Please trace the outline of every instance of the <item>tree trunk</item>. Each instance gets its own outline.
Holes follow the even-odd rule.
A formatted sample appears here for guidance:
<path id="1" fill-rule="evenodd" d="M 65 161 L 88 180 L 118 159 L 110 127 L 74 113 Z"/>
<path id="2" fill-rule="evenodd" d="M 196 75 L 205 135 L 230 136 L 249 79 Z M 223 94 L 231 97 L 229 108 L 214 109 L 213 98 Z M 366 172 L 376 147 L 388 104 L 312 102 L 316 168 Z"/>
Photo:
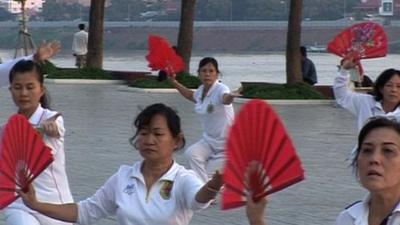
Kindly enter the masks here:
<path id="1" fill-rule="evenodd" d="M 290 7 L 288 23 L 287 39 L 286 52 L 286 80 L 287 84 L 291 85 L 302 81 L 301 60 L 300 48 L 301 38 L 301 32 L 302 10 L 302 0 L 290 0 Z"/>
<path id="2" fill-rule="evenodd" d="M 91 0 L 90 10 L 89 27 L 88 47 L 87 62 L 87 67 L 96 68 L 102 68 L 103 60 L 103 34 L 104 26 L 103 22 L 104 20 L 105 0 Z"/>
<path id="3" fill-rule="evenodd" d="M 181 0 L 181 15 L 179 29 L 177 49 L 178 54 L 183 58 L 185 65 L 185 72 L 189 72 L 190 68 L 190 62 L 193 40 L 193 29 L 194 19 L 196 0 Z"/>

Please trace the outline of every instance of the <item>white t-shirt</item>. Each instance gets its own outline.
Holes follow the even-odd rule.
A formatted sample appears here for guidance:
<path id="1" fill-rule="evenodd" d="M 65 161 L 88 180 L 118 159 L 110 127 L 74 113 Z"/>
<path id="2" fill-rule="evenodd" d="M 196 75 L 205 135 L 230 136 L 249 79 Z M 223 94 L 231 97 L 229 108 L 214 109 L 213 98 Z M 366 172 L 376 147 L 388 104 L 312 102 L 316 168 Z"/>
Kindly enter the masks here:
<path id="1" fill-rule="evenodd" d="M 368 205 L 370 198 L 369 194 L 364 200 L 357 203 L 348 208 L 341 212 L 337 218 L 336 223 L 336 225 L 368 225 L 368 221 L 369 209 Z M 387 222 L 386 225 L 399 225 L 400 223 L 400 203 L 398 203 L 396 207 L 392 212 L 390 216 L 387 218 Z"/>
<path id="2" fill-rule="evenodd" d="M 78 203 L 78 224 L 91 224 L 101 218 L 116 214 L 117 220 L 119 225 L 154 225 L 158 224 L 167 225 L 188 225 L 193 215 L 193 211 L 207 207 L 208 203 L 198 203 L 194 198 L 203 185 L 203 182 L 199 180 L 193 171 L 186 169 L 175 162 L 169 170 L 153 185 L 148 194 L 143 175 L 140 171 L 143 161 L 139 161 L 132 166 L 128 166 L 124 165 L 119 168 L 118 172 L 111 176 L 105 184 L 91 197 Z"/>
<path id="3" fill-rule="evenodd" d="M 217 81 L 216 81 L 209 90 L 207 94 L 202 101 L 201 99 L 204 88 L 203 84 L 195 91 L 193 97 L 195 101 L 195 112 L 198 114 L 203 127 L 203 135 L 204 140 L 214 148 L 219 150 L 224 149 L 224 145 L 228 130 L 232 123 L 234 118 L 234 110 L 232 104 L 227 105 L 223 104 L 223 95 L 230 93 L 230 89 L 225 85 Z"/>
<path id="4" fill-rule="evenodd" d="M 378 116 L 395 117 L 400 122 L 400 107 L 397 107 L 394 111 L 386 113 L 383 109 L 380 101 L 376 101 L 373 95 L 356 93 L 350 90 L 347 85 L 349 80 L 349 76 L 348 71 L 341 69 L 338 74 L 334 81 L 333 88 L 334 93 L 336 101 L 339 105 L 346 109 L 356 116 L 357 122 L 357 128 L 359 132 L 366 121 L 370 118 L 374 116 Z"/>
<path id="5" fill-rule="evenodd" d="M 86 31 L 82 30 L 79 30 L 81 31 L 75 33 L 73 37 L 72 50 L 74 54 L 79 55 L 83 55 L 87 54 L 87 53 L 88 33 Z"/>
<path id="6" fill-rule="evenodd" d="M 57 125 L 60 136 L 60 138 L 55 138 L 44 135 L 43 139 L 46 145 L 52 149 L 52 153 L 54 160 L 33 182 L 33 183 L 38 201 L 59 204 L 72 203 L 73 201 L 72 195 L 69 186 L 65 166 L 64 138 L 65 130 L 62 116 L 59 116 L 56 120 Z M 40 104 L 29 120 L 33 127 L 38 127 L 40 123 L 56 114 L 57 112 L 42 108 Z M 19 198 L 7 208 L 14 208 L 23 209 L 29 211 L 33 211 L 26 207 L 20 198 Z"/>

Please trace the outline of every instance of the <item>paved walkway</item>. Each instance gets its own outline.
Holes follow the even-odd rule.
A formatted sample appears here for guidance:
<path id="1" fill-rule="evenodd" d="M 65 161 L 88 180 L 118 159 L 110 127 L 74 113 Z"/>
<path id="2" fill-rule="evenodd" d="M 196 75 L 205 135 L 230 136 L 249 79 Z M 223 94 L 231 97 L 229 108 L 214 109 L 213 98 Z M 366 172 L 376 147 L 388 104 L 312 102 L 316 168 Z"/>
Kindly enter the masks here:
<path id="1" fill-rule="evenodd" d="M 67 164 L 70 184 L 75 200 L 79 200 L 89 196 L 112 174 L 116 171 L 121 164 L 131 164 L 140 158 L 137 152 L 131 148 L 127 139 L 132 136 L 132 120 L 138 114 L 138 109 L 152 103 L 163 102 L 177 109 L 182 119 L 188 146 L 199 138 L 201 129 L 193 112 L 193 105 L 175 93 L 166 94 L 122 92 L 118 90 L 118 85 L 95 85 L 47 84 L 54 103 L 53 107 L 63 113 L 67 130 L 66 140 Z M 355 142 L 355 123 L 351 115 L 342 109 L 329 105 L 320 106 L 316 105 L 287 106 L 277 105 L 276 110 L 280 114 L 290 133 L 306 170 L 306 180 L 301 183 L 275 194 L 270 197 L 267 216 L 270 225 L 291 224 L 302 225 L 319 224 L 323 225 L 333 224 L 338 213 L 348 204 L 355 200 L 361 199 L 365 192 L 358 185 L 344 160 Z M 243 208 L 222 213 L 218 206 L 213 206 L 207 210 L 197 213 L 190 224 L 196 225 L 205 224 L 219 225 L 230 224 L 243 225 L 247 223 Z M 0 123 L 4 123 L 9 115 L 15 110 L 7 89 L 0 88 Z M 116 224 L 114 218 L 100 220 L 97 225 L 111 225 Z M 182 155 L 178 153 L 176 158 L 179 163 L 185 164 Z M 0 225 L 4 225 L 3 218 L 0 213 Z M 240 104 L 235 104 L 235 110 L 239 109 Z"/>

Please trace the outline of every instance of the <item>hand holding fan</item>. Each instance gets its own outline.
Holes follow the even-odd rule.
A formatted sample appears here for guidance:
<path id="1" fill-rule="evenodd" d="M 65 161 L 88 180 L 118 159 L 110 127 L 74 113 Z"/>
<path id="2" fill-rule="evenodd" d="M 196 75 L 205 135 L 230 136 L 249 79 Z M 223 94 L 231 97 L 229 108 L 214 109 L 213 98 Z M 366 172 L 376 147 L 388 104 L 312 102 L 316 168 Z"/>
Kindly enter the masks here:
<path id="1" fill-rule="evenodd" d="M 148 39 L 148 43 L 149 53 L 146 58 L 149 63 L 149 67 L 154 71 L 161 70 L 166 72 L 168 76 L 173 76 L 178 73 L 184 70 L 184 63 L 181 57 L 177 55 L 174 49 L 170 47 L 168 41 L 163 38 L 158 36 L 154 36 L 150 35 Z"/>
<path id="2" fill-rule="evenodd" d="M 50 148 L 46 146 L 37 131 L 33 128 L 25 117 L 15 113 L 9 120 L 2 131 L 0 139 L 0 209 L 2 209 L 14 201 L 18 197 L 15 190 L 25 190 L 33 181 L 53 160 Z"/>
<path id="3" fill-rule="evenodd" d="M 226 144 L 226 150 L 227 160 L 224 169 L 223 177 L 225 185 L 225 188 L 222 193 L 222 209 L 228 209 L 243 206 L 246 202 L 246 198 L 251 197 L 254 201 L 258 201 L 267 195 L 273 193 L 300 181 L 304 179 L 304 172 L 302 168 L 300 160 L 296 153 L 290 138 L 286 132 L 282 123 L 271 107 L 261 100 L 252 100 L 243 106 L 240 112 L 236 117 L 229 133 Z"/>

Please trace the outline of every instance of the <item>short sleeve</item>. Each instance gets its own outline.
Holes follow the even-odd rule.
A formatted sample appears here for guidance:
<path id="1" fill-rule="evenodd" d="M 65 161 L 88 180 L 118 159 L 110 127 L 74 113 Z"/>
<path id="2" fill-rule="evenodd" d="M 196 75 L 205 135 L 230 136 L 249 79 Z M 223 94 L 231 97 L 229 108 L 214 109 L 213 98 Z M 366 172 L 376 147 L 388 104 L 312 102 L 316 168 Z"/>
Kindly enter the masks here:
<path id="1" fill-rule="evenodd" d="M 181 189 L 184 196 L 185 203 L 191 210 L 195 210 L 204 209 L 204 208 L 208 207 L 209 203 L 200 203 L 196 201 L 196 196 L 198 191 L 203 187 L 204 183 L 195 175 L 193 171 L 187 171 L 189 172 L 184 174 L 180 179 L 182 179 L 182 185 Z"/>
<path id="2" fill-rule="evenodd" d="M 342 211 L 339 215 L 336 220 L 336 225 L 354 225 L 354 220 L 346 210 Z"/>
<path id="3" fill-rule="evenodd" d="M 92 224 L 96 221 L 102 218 L 115 214 L 117 207 L 115 199 L 115 192 L 114 187 L 117 182 L 118 177 L 117 173 L 108 179 L 108 180 L 101 188 L 97 190 L 95 194 L 89 198 L 78 203 L 78 224 L 86 225 L 87 224 Z"/>
<path id="4" fill-rule="evenodd" d="M 224 84 L 220 83 L 218 89 L 218 99 L 217 103 L 219 104 L 223 104 L 223 97 L 225 94 L 229 94 L 231 92 L 229 88 L 229 87 Z"/>

